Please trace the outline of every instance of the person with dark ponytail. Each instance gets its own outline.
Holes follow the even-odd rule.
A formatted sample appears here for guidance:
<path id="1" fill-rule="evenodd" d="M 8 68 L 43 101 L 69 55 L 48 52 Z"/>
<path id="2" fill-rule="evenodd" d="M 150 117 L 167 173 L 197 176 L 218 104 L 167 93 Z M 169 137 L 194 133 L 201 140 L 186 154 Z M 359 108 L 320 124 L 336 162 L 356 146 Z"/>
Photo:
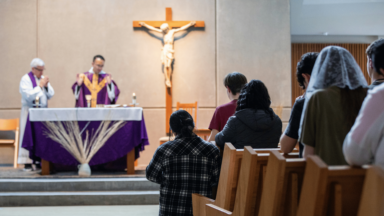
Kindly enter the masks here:
<path id="1" fill-rule="evenodd" d="M 188 215 L 193 216 L 192 207 L 192 193 L 197 193 L 207 197 L 213 198 L 213 192 L 218 183 L 221 163 L 220 150 L 213 144 L 205 141 L 193 133 L 194 127 L 194 122 L 192 117 L 186 110 L 178 110 L 173 113 L 170 118 L 170 127 L 175 135 L 175 139 L 165 143 L 158 147 L 151 161 L 146 169 L 146 178 L 150 181 L 160 184 L 160 204 L 159 215 L 163 216 L 182 215 Z"/>
<path id="2" fill-rule="evenodd" d="M 277 148 L 282 130 L 282 123 L 279 117 L 274 112 L 272 108 L 270 107 L 271 103 L 270 97 L 267 89 L 263 82 L 259 80 L 251 80 L 241 91 L 239 98 L 237 102 L 237 107 L 234 116 L 230 117 L 223 130 L 215 136 L 216 145 L 223 149 L 225 142 L 231 142 L 235 148 L 240 149 L 244 148 L 244 146 L 250 146 L 254 148 Z"/>

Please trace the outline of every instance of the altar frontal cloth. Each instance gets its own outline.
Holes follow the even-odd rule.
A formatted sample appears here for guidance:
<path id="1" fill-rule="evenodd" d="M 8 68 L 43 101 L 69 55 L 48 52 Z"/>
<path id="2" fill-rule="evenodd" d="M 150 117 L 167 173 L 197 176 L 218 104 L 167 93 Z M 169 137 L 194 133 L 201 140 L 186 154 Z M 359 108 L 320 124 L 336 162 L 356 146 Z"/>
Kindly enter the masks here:
<path id="1" fill-rule="evenodd" d="M 102 164 L 115 161 L 121 161 L 121 168 L 126 168 L 126 159 L 120 160 L 133 150 L 135 151 L 135 157 L 138 158 L 141 151 L 143 151 L 145 146 L 149 144 L 144 118 L 142 112 L 142 108 L 70 108 L 54 109 L 50 108 L 44 109 L 36 108 L 38 109 L 30 109 L 26 125 L 22 147 L 29 150 L 31 160 L 39 161 L 41 159 L 57 164 L 66 165 L 77 165 L 79 164 L 73 156 L 58 143 L 47 137 L 46 133 L 47 129 L 44 124 L 45 121 L 77 121 L 79 125 L 80 130 L 85 129 L 91 134 L 96 131 L 103 120 L 109 120 L 114 121 L 121 120 L 125 120 L 125 125 L 117 131 L 110 137 L 102 148 L 94 155 L 89 164 L 94 165 Z M 81 135 L 85 139 L 85 132 Z"/>
<path id="2" fill-rule="evenodd" d="M 118 121 L 122 120 L 125 121 L 141 121 L 143 114 L 143 108 L 130 107 L 128 108 L 33 108 L 29 109 L 29 117 L 31 122 L 48 121 L 101 121 L 105 120 Z"/>

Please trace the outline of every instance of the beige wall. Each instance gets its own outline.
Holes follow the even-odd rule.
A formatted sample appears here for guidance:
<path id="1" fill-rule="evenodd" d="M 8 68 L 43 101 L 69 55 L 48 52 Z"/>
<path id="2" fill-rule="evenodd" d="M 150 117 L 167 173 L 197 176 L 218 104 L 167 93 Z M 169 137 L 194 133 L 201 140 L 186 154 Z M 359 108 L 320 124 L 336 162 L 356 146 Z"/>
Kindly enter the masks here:
<path id="1" fill-rule="evenodd" d="M 84 0 L 75 1 L 57 0 L 0 0 L 0 60 L 2 79 L 0 79 L 0 118 L 9 118 L 18 117 L 21 97 L 17 90 L 21 76 L 30 70 L 29 63 L 33 57 L 41 57 L 46 63 L 45 75 L 49 76 L 56 93 L 49 103 L 50 107 L 73 107 L 74 99 L 70 87 L 74 83 L 76 74 L 87 71 L 91 66 L 92 57 L 96 54 L 102 54 L 106 58 L 105 71 L 110 72 L 122 91 L 117 103 L 130 103 L 133 91 L 137 94 L 137 100 L 143 108 L 150 144 L 142 154 L 138 164 L 147 165 L 158 145 L 158 139 L 165 135 L 165 111 L 164 78 L 160 58 L 162 43 L 160 34 L 132 28 L 132 20 L 165 20 L 165 7 L 173 7 L 173 20 L 203 20 L 206 24 L 205 29 L 195 29 L 179 33 L 175 42 L 175 59 L 173 79 L 174 93 L 174 102 L 199 102 L 198 127 L 207 128 L 216 106 L 228 102 L 222 80 L 225 74 L 234 71 L 243 72 L 249 79 L 259 79 L 264 81 L 269 89 L 274 106 L 282 105 L 288 108 L 290 99 L 290 54 L 289 1 L 253 0 L 241 0 L 236 2 L 228 0 Z M 289 109 L 284 109 L 284 120 L 289 118 Z"/>

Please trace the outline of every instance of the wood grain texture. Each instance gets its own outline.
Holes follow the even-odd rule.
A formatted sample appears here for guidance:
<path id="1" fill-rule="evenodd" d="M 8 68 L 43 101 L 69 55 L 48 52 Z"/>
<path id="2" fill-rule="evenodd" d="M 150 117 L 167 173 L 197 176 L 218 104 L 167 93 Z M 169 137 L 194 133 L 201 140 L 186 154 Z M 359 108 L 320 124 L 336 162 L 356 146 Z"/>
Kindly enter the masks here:
<path id="1" fill-rule="evenodd" d="M 381 167 L 373 166 L 368 169 L 365 180 L 361 199 L 358 212 L 358 216 L 384 216 L 384 207 L 383 203 L 384 197 L 384 171 Z"/>
<path id="2" fill-rule="evenodd" d="M 186 111 L 193 117 L 195 125 L 197 125 L 197 113 L 198 107 L 198 103 L 197 101 L 193 103 L 183 103 L 177 102 L 176 110 L 184 110 Z"/>
<path id="3" fill-rule="evenodd" d="M 300 199 L 297 216 L 334 216 L 338 215 L 347 216 L 353 216 L 357 215 L 358 206 L 360 201 L 366 170 L 363 168 L 344 166 L 328 166 L 317 156 L 310 156 L 307 160 L 307 165 L 302 189 Z"/>
<path id="4" fill-rule="evenodd" d="M 299 168 L 303 174 L 305 163 L 304 159 L 288 159 L 284 158 L 283 154 L 277 150 L 273 150 L 266 153 L 259 153 L 257 149 L 253 149 L 250 147 L 245 147 L 244 151 L 237 188 L 235 201 L 233 211 L 228 210 L 212 204 L 206 206 L 207 215 L 230 215 L 237 216 L 260 215 L 269 215 L 260 209 L 274 208 L 273 212 L 282 212 L 282 215 L 288 215 L 283 212 L 285 211 L 290 212 L 291 198 L 299 199 L 290 193 L 291 189 L 290 185 L 292 184 L 289 178 L 291 174 L 295 174 Z M 285 178 L 285 173 L 281 171 L 286 164 L 285 160 L 288 160 L 290 165 L 288 167 L 292 168 L 286 171 L 285 169 L 287 178 Z M 281 208 L 281 205 L 287 205 L 289 208 Z M 288 192 L 285 193 L 281 192 L 283 188 Z M 284 199 L 289 200 L 289 202 L 283 203 Z M 267 166 L 267 177 L 265 177 L 265 172 Z M 264 188 L 268 188 L 267 192 Z M 293 188 L 300 188 L 298 186 Z"/>
<path id="5" fill-rule="evenodd" d="M 166 8 L 166 21 L 172 21 L 172 8 L 168 8 L 170 7 Z"/>
<path id="6" fill-rule="evenodd" d="M 160 28 L 161 25 L 167 22 L 170 28 L 170 29 L 175 28 L 181 27 L 190 23 L 193 20 L 189 21 L 173 21 L 172 16 L 172 8 L 166 8 L 166 17 L 165 21 L 133 21 L 133 27 L 143 27 L 138 23 L 143 22 L 144 22 L 147 24 L 157 28 Z M 192 27 L 205 27 L 205 22 L 203 21 L 194 21 L 197 23 Z"/>
<path id="7" fill-rule="evenodd" d="M 19 147 L 19 119 L 0 119 L 0 131 L 15 131 L 15 139 L 11 140 L 12 139 L 0 139 L 0 147 L 14 147 L 14 163 L 13 167 L 16 168 L 17 168 L 17 162 Z"/>
<path id="8" fill-rule="evenodd" d="M 166 122 L 166 130 L 165 134 L 169 136 L 170 135 L 172 135 L 170 131 L 170 128 L 169 123 L 170 117 L 172 113 L 172 87 L 169 87 L 165 86 L 165 90 L 166 110 L 165 108 L 166 119 L 165 124 Z M 171 79 L 171 83 L 172 85 L 172 81 Z"/>
<path id="9" fill-rule="evenodd" d="M 272 151 L 268 161 L 267 171 L 265 181 L 263 188 L 261 204 L 259 215 L 268 216 L 295 216 L 297 208 L 300 190 L 301 190 L 306 162 L 304 159 L 286 159 L 282 154 L 277 151 Z"/>
<path id="10" fill-rule="evenodd" d="M 249 146 L 244 148 L 243 158 L 240 170 L 239 178 L 236 189 L 235 196 L 233 211 L 219 206 L 214 204 L 206 206 L 207 215 L 243 215 L 241 216 L 250 215 L 254 215 L 258 211 L 260 200 L 261 195 L 262 183 L 264 179 L 263 172 L 264 168 L 268 162 L 269 153 L 255 153 L 257 152 Z"/>
<path id="11" fill-rule="evenodd" d="M 342 44 L 338 43 L 330 44 L 324 44 L 302 43 L 292 43 L 291 48 L 291 57 L 292 65 L 291 63 L 292 71 L 291 69 L 292 95 L 292 106 L 294 103 L 296 98 L 304 93 L 304 92 L 299 85 L 297 81 L 296 74 L 297 64 L 300 60 L 302 55 L 308 52 L 319 52 L 327 46 L 334 45 L 342 47 L 348 50 L 354 57 L 356 61 L 360 67 L 369 85 L 371 81 L 368 75 L 367 68 L 367 59 L 365 51 L 370 44 Z"/>
<path id="12" fill-rule="evenodd" d="M 216 199 L 212 202 L 205 197 L 197 194 L 192 194 L 193 210 L 194 216 L 210 215 L 206 210 L 206 204 L 212 204 L 215 210 L 210 210 L 210 212 L 222 211 L 227 213 L 236 211 L 247 212 L 254 212 L 257 214 L 261 200 L 262 189 L 265 176 L 265 172 L 268 161 L 269 153 L 272 151 L 277 151 L 281 156 L 284 155 L 279 148 L 261 149 L 254 149 L 247 147 L 244 149 L 235 149 L 232 144 L 226 142 L 225 146 L 219 182 Z M 244 152 L 250 152 L 258 159 L 247 159 L 248 163 L 252 164 L 244 167 L 243 168 L 244 158 Z M 291 158 L 298 158 L 298 153 L 292 153 L 285 155 Z M 240 206 L 243 201 L 247 200 L 247 206 Z"/>
<path id="13" fill-rule="evenodd" d="M 135 149 L 132 149 L 127 155 L 127 174 L 135 174 L 135 167 L 134 169 L 135 161 Z"/>
<path id="14" fill-rule="evenodd" d="M 139 23 L 141 22 L 145 22 L 147 24 L 157 28 L 160 28 L 161 25 L 165 23 L 168 23 L 169 27 L 172 28 L 177 28 L 181 27 L 190 23 L 192 21 L 149 21 L 141 20 L 139 21 L 133 21 L 133 27 L 137 28 L 142 27 Z M 205 26 L 205 22 L 203 21 L 196 21 L 196 24 L 192 27 L 204 28 Z"/>
<path id="15" fill-rule="evenodd" d="M 50 166 L 50 162 L 43 159 L 41 159 L 41 170 L 42 168 L 41 173 L 41 175 L 50 175 L 50 168 L 51 170 Z"/>
<path id="16" fill-rule="evenodd" d="M 233 191 L 234 180 L 237 186 L 238 173 L 236 169 L 240 167 L 242 152 L 238 153 L 235 147 L 231 143 L 226 143 L 224 149 L 223 157 L 220 174 L 216 198 L 213 202 L 215 205 L 225 209 L 229 209 L 231 202 L 232 195 Z M 198 194 L 192 194 L 193 212 L 194 216 L 203 216 L 207 215 L 206 213 L 205 204 L 211 201 L 206 197 L 202 196 Z"/>

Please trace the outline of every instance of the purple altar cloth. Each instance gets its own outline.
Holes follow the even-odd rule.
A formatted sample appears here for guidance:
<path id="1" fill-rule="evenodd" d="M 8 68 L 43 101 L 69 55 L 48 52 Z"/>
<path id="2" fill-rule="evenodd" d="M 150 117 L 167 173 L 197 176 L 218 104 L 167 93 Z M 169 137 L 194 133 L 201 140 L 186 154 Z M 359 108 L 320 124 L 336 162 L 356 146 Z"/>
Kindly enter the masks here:
<path id="1" fill-rule="evenodd" d="M 138 159 L 140 151 L 144 150 L 145 145 L 149 145 L 147 133 L 145 125 L 144 116 L 141 121 L 127 121 L 125 125 L 109 138 L 109 139 L 101 149 L 94 155 L 89 164 L 92 165 L 96 165 L 114 161 L 125 156 L 133 149 L 135 149 L 135 155 Z M 40 158 L 53 163 L 65 165 L 77 165 L 80 163 L 58 143 L 47 137 L 44 133 L 47 130 L 42 122 L 30 122 L 28 115 L 22 146 L 30 152 L 30 158 L 33 160 L 39 160 Z M 95 132 L 102 121 L 91 121 L 86 130 L 87 130 L 91 133 L 93 128 Z M 87 121 L 79 121 L 78 123 L 81 131 L 87 123 Z"/>

